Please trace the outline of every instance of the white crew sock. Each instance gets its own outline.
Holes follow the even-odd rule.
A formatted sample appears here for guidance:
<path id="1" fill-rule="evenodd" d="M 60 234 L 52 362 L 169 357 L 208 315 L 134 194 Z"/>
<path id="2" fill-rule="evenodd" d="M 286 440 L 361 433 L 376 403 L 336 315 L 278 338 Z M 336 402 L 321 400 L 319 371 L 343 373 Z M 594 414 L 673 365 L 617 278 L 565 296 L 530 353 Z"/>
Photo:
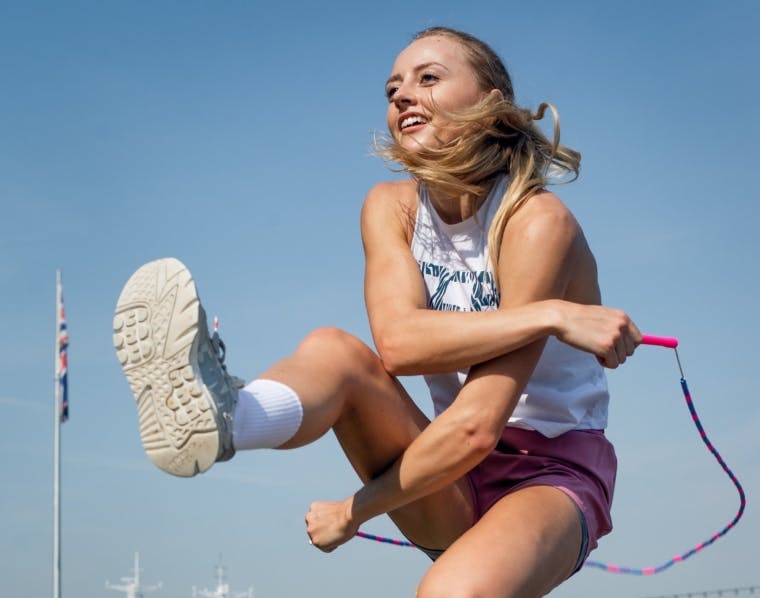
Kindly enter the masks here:
<path id="1" fill-rule="evenodd" d="M 303 418 L 303 408 L 299 398 L 293 389 L 282 383 L 270 380 L 256 379 L 240 390 L 233 420 L 233 444 L 236 450 L 244 450 L 262 448 L 277 448 L 295 435 Z"/>

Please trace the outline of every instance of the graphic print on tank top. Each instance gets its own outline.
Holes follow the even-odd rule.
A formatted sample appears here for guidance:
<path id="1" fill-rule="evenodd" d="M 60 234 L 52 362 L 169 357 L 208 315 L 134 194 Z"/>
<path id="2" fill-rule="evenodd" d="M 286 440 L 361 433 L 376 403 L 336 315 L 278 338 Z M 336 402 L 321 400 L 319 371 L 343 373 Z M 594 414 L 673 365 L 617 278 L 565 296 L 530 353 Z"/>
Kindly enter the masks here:
<path id="1" fill-rule="evenodd" d="M 495 212 L 506 189 L 506 176 L 496 181 L 488 196 L 474 216 L 463 221 L 451 224 L 444 222 L 435 210 L 424 186 L 420 190 L 420 199 L 413 243 L 413 252 L 423 275 L 428 296 L 428 308 L 440 311 L 484 311 L 498 309 L 499 295 L 493 272 L 488 266 L 487 251 L 487 232 Z"/>
<path id="2" fill-rule="evenodd" d="M 447 267 L 422 261 L 418 261 L 420 269 L 428 283 L 428 288 L 435 288 L 430 294 L 428 302 L 428 307 L 435 310 L 444 311 L 483 311 L 497 308 L 499 303 L 499 296 L 495 287 L 493 274 L 488 271 L 453 270 Z M 466 297 L 466 303 L 455 302 L 453 294 L 461 300 L 462 296 Z M 433 285 L 429 284 L 430 279 L 434 281 Z"/>

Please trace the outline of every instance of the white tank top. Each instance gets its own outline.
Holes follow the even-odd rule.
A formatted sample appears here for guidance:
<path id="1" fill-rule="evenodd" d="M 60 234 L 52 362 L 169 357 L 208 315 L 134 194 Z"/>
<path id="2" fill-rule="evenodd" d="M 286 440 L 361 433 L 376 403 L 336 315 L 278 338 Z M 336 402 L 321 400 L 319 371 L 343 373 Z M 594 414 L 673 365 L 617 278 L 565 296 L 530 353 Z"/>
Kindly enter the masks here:
<path id="1" fill-rule="evenodd" d="M 498 309 L 499 296 L 488 261 L 487 232 L 507 187 L 507 177 L 502 177 L 497 181 L 475 216 L 455 224 L 444 223 L 431 204 L 424 185 L 420 185 L 417 217 L 411 248 L 420 268 L 426 286 L 428 307 L 435 310 L 462 311 L 484 311 Z M 535 430 L 548 437 L 555 437 L 571 429 L 606 429 L 609 397 L 604 370 L 593 355 L 573 348 L 550 335 L 537 365 L 507 425 Z M 437 416 L 451 405 L 465 382 L 469 370 L 425 376 Z"/>

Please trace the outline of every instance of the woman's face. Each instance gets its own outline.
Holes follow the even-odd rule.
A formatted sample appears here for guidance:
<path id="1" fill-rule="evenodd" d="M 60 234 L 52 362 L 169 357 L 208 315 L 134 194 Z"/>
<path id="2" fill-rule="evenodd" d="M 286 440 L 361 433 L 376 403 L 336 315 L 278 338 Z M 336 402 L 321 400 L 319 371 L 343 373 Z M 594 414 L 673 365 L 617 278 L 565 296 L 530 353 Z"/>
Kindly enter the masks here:
<path id="1" fill-rule="evenodd" d="M 452 113 L 471 107 L 477 103 L 484 95 L 466 55 L 464 47 L 456 40 L 443 36 L 431 36 L 414 41 L 399 54 L 394 64 L 392 73 L 386 84 L 386 94 L 388 98 L 387 122 L 390 133 L 401 146 L 412 152 L 427 148 L 439 148 L 461 135 L 461 130 L 446 126 L 446 122 L 441 115 L 436 115 L 436 107 Z"/>

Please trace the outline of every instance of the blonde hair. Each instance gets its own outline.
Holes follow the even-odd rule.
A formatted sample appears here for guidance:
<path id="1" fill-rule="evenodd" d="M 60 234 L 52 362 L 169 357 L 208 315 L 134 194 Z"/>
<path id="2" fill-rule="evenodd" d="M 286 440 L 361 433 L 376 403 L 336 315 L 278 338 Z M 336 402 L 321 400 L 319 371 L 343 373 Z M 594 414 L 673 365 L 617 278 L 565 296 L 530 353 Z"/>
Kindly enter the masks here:
<path id="1" fill-rule="evenodd" d="M 477 104 L 468 110 L 457 113 L 440 112 L 449 125 L 467 132 L 441 148 L 424 148 L 420 151 L 410 152 L 391 139 L 386 139 L 377 150 L 386 159 L 395 162 L 430 189 L 448 195 L 468 195 L 474 198 L 482 196 L 490 190 L 496 175 L 509 174 L 509 184 L 488 232 L 489 258 L 496 276 L 503 233 L 509 219 L 529 198 L 549 184 L 576 180 L 580 169 L 580 153 L 559 144 L 559 118 L 556 110 L 550 103 L 542 103 L 535 114 L 516 105 L 511 79 L 501 59 L 487 44 L 467 33 L 444 27 L 427 28 L 413 37 L 413 41 L 433 36 L 448 37 L 458 42 L 464 49 L 475 74 L 484 91 L 499 90 L 499 94 L 489 93 Z M 543 118 L 548 108 L 554 116 L 553 140 L 549 140 L 534 122 Z"/>

